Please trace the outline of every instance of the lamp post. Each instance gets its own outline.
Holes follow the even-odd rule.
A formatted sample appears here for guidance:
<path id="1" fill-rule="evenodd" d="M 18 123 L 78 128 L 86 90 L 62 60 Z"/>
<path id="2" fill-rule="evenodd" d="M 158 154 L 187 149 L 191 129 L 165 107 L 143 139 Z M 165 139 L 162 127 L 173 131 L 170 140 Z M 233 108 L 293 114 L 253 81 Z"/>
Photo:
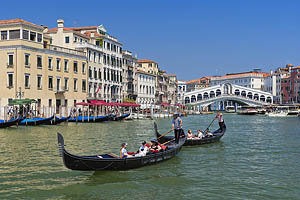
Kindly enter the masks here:
<path id="1" fill-rule="evenodd" d="M 20 99 L 22 99 L 23 96 L 24 98 L 24 92 L 21 91 L 22 88 L 20 86 L 19 89 L 16 93 L 16 97 Z"/>

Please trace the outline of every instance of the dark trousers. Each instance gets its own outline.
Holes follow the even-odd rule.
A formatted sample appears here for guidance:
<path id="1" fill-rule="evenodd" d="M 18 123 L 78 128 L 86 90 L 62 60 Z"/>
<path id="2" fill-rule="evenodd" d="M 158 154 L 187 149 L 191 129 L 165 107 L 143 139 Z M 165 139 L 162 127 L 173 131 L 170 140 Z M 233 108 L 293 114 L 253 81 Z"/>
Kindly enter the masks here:
<path id="1" fill-rule="evenodd" d="M 174 129 L 175 138 L 175 142 L 178 144 L 179 143 L 179 139 L 181 134 L 182 129 Z"/>
<path id="2" fill-rule="evenodd" d="M 219 126 L 222 132 L 224 128 L 224 120 L 223 122 L 219 122 Z"/>

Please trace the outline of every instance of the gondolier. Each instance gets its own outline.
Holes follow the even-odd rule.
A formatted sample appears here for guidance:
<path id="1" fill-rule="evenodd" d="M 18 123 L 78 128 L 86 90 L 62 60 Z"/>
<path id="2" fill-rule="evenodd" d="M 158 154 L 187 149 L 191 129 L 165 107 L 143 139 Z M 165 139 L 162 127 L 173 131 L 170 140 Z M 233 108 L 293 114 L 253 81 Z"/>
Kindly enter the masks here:
<path id="1" fill-rule="evenodd" d="M 221 112 L 217 112 L 217 114 L 215 118 L 218 119 L 220 129 L 223 130 L 224 128 L 224 121 L 223 116 Z"/>
<path id="2" fill-rule="evenodd" d="M 172 123 L 172 130 L 174 130 L 175 138 L 175 142 L 178 143 L 179 141 L 180 136 L 182 131 L 183 131 L 182 128 L 182 120 L 179 116 L 179 113 L 174 113 Z"/>

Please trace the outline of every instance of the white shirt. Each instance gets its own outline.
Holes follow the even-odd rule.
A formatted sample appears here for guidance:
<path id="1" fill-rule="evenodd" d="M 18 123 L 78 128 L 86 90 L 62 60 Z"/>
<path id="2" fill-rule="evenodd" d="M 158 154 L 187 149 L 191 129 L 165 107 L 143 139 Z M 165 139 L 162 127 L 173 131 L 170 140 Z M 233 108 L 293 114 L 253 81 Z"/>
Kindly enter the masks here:
<path id="1" fill-rule="evenodd" d="M 122 148 L 121 152 L 122 156 L 122 158 L 127 157 L 128 156 L 126 148 Z"/>

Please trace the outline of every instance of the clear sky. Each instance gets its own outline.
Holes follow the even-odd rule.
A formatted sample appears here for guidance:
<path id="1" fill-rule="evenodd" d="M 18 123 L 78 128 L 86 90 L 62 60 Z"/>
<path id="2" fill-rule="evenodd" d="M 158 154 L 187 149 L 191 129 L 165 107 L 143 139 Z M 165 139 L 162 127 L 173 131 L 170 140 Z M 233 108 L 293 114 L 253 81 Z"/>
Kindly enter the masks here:
<path id="1" fill-rule="evenodd" d="M 137 54 L 139 59 L 150 59 L 159 63 L 160 68 L 166 70 L 168 74 L 176 74 L 180 80 L 187 80 L 199 78 L 205 76 L 221 75 L 229 73 L 250 71 L 255 68 L 260 68 L 266 72 L 289 63 L 300 66 L 300 1 L 252 0 L 247 1 L 239 0 L 234 1 L 230 0 L 184 1 L 169 0 L 149 1 L 136 0 L 108 1 L 93 0 L 87 1 L 53 1 L 18 1 L 12 0 L 1 2 L 0 13 L 0 19 L 20 18 L 39 25 L 46 25 L 50 28 L 56 27 L 56 19 L 64 19 L 66 27 L 104 25 L 110 34 L 118 38 L 123 44 L 123 49 L 127 49 Z"/>

